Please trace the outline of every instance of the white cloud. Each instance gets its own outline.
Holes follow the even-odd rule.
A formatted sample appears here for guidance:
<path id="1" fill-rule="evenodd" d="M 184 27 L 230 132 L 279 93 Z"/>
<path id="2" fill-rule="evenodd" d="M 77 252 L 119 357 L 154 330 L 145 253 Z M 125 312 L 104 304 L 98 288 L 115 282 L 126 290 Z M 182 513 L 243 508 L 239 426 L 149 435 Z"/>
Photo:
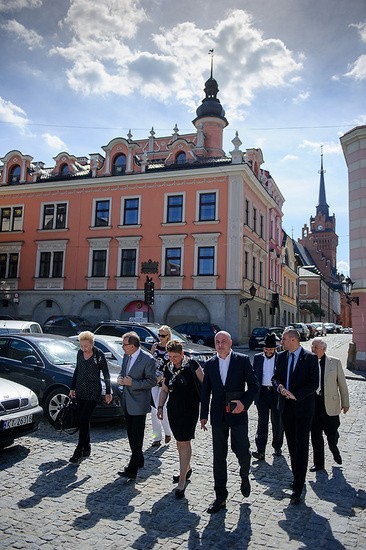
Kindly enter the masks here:
<path id="1" fill-rule="evenodd" d="M 4 99 L 0 97 L 0 121 L 8 123 L 18 126 L 23 131 L 28 122 L 29 122 L 25 113 L 24 110 L 19 107 L 11 102 Z"/>
<path id="2" fill-rule="evenodd" d="M 295 155 L 287 154 L 280 160 L 281 163 L 285 163 L 289 161 L 296 161 L 300 158 L 299 157 Z"/>
<path id="3" fill-rule="evenodd" d="M 345 260 L 341 260 L 337 262 L 337 270 L 339 273 L 343 273 L 344 275 L 349 276 L 350 268 L 348 262 L 344 261 Z"/>
<path id="4" fill-rule="evenodd" d="M 360 38 L 362 42 L 366 42 L 366 22 L 362 22 L 362 23 L 348 25 L 351 27 L 352 27 L 356 28 L 359 32 Z"/>
<path id="5" fill-rule="evenodd" d="M 344 76 L 348 77 L 353 78 L 356 80 L 365 80 L 366 78 L 366 55 L 360 55 L 356 60 L 349 68 L 349 70 Z"/>
<path id="6" fill-rule="evenodd" d="M 323 146 L 323 153 L 328 154 L 342 154 L 342 149 L 340 143 L 331 142 L 327 143 L 317 142 L 313 142 L 308 140 L 304 140 L 299 146 L 300 149 L 308 149 L 314 152 L 319 152 Z"/>
<path id="7" fill-rule="evenodd" d="M 0 0 L 0 12 L 8 12 L 17 10 L 21 10 L 25 8 L 33 9 L 42 6 L 44 0 Z"/>
<path id="8" fill-rule="evenodd" d="M 16 38 L 21 41 L 25 42 L 30 50 L 34 48 L 42 45 L 43 41 L 42 36 L 35 32 L 35 31 L 25 27 L 14 19 L 12 19 L 0 25 L 0 27 L 12 34 Z"/>
<path id="9" fill-rule="evenodd" d="M 300 92 L 296 97 L 292 99 L 292 102 L 295 104 L 299 104 L 309 99 L 311 94 L 310 93 L 309 91 Z"/>
<path id="10" fill-rule="evenodd" d="M 234 10 L 210 29 L 203 29 L 190 22 L 185 22 L 168 29 L 163 28 L 151 36 L 156 51 L 139 51 L 131 40 L 148 17 L 137 0 L 116 0 L 108 3 L 108 7 L 97 0 L 73 0 L 62 24 L 74 34 L 66 47 L 55 45 L 50 54 L 63 56 L 71 65 L 67 72 L 69 86 L 78 93 L 89 94 L 107 94 L 128 95 L 135 93 L 156 98 L 160 101 L 167 101 L 173 98 L 187 105 L 193 112 L 204 95 L 197 89 L 196 82 L 205 80 L 209 66 L 208 50 L 215 47 L 214 74 L 220 85 L 220 100 L 228 107 L 226 115 L 232 119 L 243 117 L 245 108 L 249 105 L 258 90 L 293 85 L 291 81 L 302 68 L 301 55 L 297 59 L 281 40 L 264 38 L 260 30 L 254 29 L 250 15 L 241 10 Z"/>
<path id="11" fill-rule="evenodd" d="M 58 150 L 66 150 L 67 148 L 66 144 L 57 136 L 56 135 L 52 135 L 48 133 L 41 134 L 44 139 L 47 145 L 53 149 Z"/>

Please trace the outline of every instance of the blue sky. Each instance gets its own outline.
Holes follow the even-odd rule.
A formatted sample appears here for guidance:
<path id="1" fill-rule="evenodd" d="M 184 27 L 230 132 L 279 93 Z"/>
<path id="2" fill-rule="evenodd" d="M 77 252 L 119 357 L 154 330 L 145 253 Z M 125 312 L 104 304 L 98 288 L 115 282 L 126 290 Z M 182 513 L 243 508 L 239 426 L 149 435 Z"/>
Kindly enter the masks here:
<path id="1" fill-rule="evenodd" d="M 220 85 L 219 98 L 225 110 L 229 125 L 225 131 L 224 149 L 227 153 L 233 149 L 231 141 L 238 130 L 243 148 L 261 147 L 265 159 L 264 168 L 270 171 L 285 199 L 283 228 L 296 239 L 301 236 L 301 228 L 315 212 L 319 188 L 320 149 L 323 144 L 326 191 L 330 212 L 336 214 L 339 239 L 338 266 L 341 271 L 348 273 L 348 186 L 347 171 L 339 140 L 341 135 L 355 126 L 366 123 L 366 5 L 364 0 L 262 0 L 258 1 L 168 0 L 0 0 L 0 44 L 2 56 L 0 86 L 0 158 L 14 148 L 51 167 L 53 157 L 63 150 L 80 157 L 102 151 L 101 147 L 117 136 L 125 137 L 130 128 L 135 139 L 148 137 L 152 125 L 157 135 L 171 135 L 176 123 L 181 133 L 192 131 L 195 111 L 204 96 L 203 88 L 210 71 L 209 49 L 214 48 L 214 75 Z"/>

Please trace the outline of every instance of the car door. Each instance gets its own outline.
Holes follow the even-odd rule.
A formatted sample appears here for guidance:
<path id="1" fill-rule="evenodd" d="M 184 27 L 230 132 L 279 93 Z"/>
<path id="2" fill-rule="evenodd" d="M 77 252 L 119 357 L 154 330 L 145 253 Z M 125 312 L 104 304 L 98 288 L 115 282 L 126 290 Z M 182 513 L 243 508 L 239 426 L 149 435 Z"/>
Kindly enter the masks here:
<path id="1" fill-rule="evenodd" d="M 0 377 L 19 383 L 33 390 L 39 397 L 43 392 L 47 384 L 47 378 L 45 374 L 44 362 L 40 356 L 30 343 L 15 337 L 0 337 Z M 34 358 L 33 361 L 29 358 Z"/>

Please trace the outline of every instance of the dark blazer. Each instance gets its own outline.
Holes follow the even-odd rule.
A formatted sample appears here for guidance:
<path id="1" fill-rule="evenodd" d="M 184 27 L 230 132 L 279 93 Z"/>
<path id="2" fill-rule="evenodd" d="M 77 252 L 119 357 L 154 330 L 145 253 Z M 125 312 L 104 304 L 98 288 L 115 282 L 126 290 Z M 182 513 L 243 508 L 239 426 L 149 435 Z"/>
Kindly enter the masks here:
<path id="1" fill-rule="evenodd" d="M 259 397 L 261 385 L 262 385 L 263 373 L 264 354 L 263 353 L 259 353 L 254 356 L 253 365 L 253 369 L 257 377 L 259 384 L 258 392 L 255 398 L 255 403 L 257 403 Z M 274 357 L 274 362 L 275 368 L 277 363 L 278 354 L 279 353 L 275 352 Z"/>
<path id="2" fill-rule="evenodd" d="M 130 370 L 128 374 L 132 379 L 132 386 L 125 386 L 122 395 L 122 404 L 126 406 L 128 414 L 133 415 L 143 415 L 151 411 L 151 388 L 157 385 L 155 361 L 151 354 L 145 351 L 140 348 L 140 352 Z M 124 354 L 120 376 L 126 376 L 126 367 L 128 355 Z"/>
<path id="3" fill-rule="evenodd" d="M 301 350 L 293 375 L 291 391 L 297 399 L 293 403 L 299 413 L 312 416 L 314 412 L 314 396 L 319 384 L 319 372 L 318 359 L 316 355 L 301 348 Z M 286 386 L 287 378 L 288 356 L 288 351 L 279 352 L 272 383 L 277 391 L 280 384 Z M 286 399 L 281 394 L 279 404 L 281 412 L 283 410 Z"/>
<path id="4" fill-rule="evenodd" d="M 230 426 L 241 424 L 246 422 L 245 416 L 258 391 L 259 384 L 256 376 L 254 372 L 248 356 L 233 352 L 232 351 L 225 386 L 223 385 L 220 374 L 218 357 L 216 356 L 205 363 L 205 373 L 202 386 L 201 399 L 201 419 L 208 419 L 210 400 L 212 395 L 210 414 L 210 420 L 212 425 L 217 425 L 221 424 L 225 421 Z M 227 393 L 231 392 L 242 394 L 240 399 L 246 410 L 239 414 L 226 413 L 225 410 Z"/>

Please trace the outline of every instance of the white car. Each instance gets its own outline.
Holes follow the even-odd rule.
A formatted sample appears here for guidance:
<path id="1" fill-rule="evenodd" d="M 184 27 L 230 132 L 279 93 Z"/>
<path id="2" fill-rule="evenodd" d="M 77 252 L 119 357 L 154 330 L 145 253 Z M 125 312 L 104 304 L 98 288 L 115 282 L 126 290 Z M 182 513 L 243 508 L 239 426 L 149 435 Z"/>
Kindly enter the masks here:
<path id="1" fill-rule="evenodd" d="M 28 388 L 20 384 L 1 378 L 0 379 L 0 448 L 6 447 L 12 444 L 16 438 L 26 435 L 38 429 L 39 422 L 43 416 L 43 410 L 39 405 L 38 399 L 35 393 Z"/>

